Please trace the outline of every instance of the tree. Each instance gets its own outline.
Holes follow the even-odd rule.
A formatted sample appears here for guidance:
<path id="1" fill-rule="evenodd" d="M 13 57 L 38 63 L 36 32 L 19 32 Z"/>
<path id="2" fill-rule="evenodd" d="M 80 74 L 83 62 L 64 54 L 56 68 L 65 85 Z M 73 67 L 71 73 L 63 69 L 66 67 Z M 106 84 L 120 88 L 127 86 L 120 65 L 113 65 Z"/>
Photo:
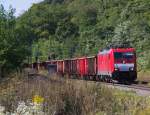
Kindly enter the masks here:
<path id="1" fill-rule="evenodd" d="M 26 32 L 23 36 L 23 31 L 26 31 L 21 29 L 24 29 L 22 28 L 16 28 L 16 19 L 14 15 L 15 10 L 14 9 L 10 7 L 9 11 L 5 11 L 2 5 L 1 4 L 0 11 L 0 26 L 1 24 L 0 31 L 0 64 L 0 68 L 1 74 L 0 76 L 4 76 L 5 74 L 17 69 L 18 68 L 20 67 L 23 62 L 23 61 L 29 53 L 28 52 L 28 44 L 26 39 L 24 35 L 26 34 Z"/>

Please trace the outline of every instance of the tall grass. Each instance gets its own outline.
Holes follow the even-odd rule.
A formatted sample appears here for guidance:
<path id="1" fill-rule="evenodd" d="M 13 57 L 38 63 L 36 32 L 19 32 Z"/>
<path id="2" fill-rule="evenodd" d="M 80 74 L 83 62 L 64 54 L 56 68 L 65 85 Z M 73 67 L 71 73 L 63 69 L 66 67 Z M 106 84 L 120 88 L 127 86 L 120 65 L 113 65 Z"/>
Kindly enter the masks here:
<path id="1" fill-rule="evenodd" d="M 6 111 L 11 111 L 11 112 L 15 111 L 18 105 L 18 102 L 23 101 L 27 104 L 31 102 L 32 102 L 32 98 L 36 95 L 38 95 L 44 98 L 43 107 L 43 112 L 47 115 L 127 115 L 125 114 L 131 115 L 135 114 L 135 115 L 142 111 L 146 108 L 146 110 L 149 106 L 149 99 L 144 97 L 139 97 L 132 93 L 128 92 L 117 91 L 116 89 L 113 89 L 102 86 L 100 83 L 96 82 L 79 80 L 75 80 L 60 78 L 59 77 L 54 75 L 55 76 L 48 76 L 50 77 L 42 76 L 34 76 L 26 77 L 19 79 L 12 80 L 6 84 L 5 85 L 0 92 L 0 104 L 6 107 Z"/>

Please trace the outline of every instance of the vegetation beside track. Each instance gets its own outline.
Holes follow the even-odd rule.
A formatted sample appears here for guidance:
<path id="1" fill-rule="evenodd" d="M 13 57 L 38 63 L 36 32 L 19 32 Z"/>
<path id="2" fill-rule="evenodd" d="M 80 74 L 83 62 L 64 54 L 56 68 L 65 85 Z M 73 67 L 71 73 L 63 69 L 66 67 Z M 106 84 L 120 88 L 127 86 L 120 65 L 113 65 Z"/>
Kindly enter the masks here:
<path id="1" fill-rule="evenodd" d="M 149 97 L 141 97 L 137 96 L 134 92 L 121 91 L 114 89 L 108 88 L 101 85 L 92 81 L 87 82 L 83 80 L 79 80 L 61 79 L 56 76 L 47 77 L 45 76 L 31 76 L 29 77 L 17 77 L 15 80 L 14 78 L 8 81 L 5 85 L 7 87 L 2 87 L 4 84 L 0 86 L 3 90 L 0 90 L 0 105 L 5 107 L 6 111 L 15 112 L 16 108 L 18 108 L 18 103 L 21 101 L 25 102 L 26 106 L 29 106 L 31 102 L 32 103 L 36 101 L 40 103 L 42 103 L 42 107 L 41 111 L 48 115 L 51 115 L 55 113 L 55 115 L 71 115 L 69 114 L 76 115 L 102 115 L 106 114 L 107 115 L 114 114 L 125 115 L 123 114 L 134 115 L 141 115 L 141 113 L 146 113 L 142 115 L 150 114 L 149 113 L 150 101 Z"/>
<path id="2" fill-rule="evenodd" d="M 142 82 L 147 82 L 148 85 L 150 82 L 150 71 L 148 70 L 144 70 L 139 72 L 138 71 L 138 76 L 137 81 L 142 81 L 140 82 L 144 81 Z"/>

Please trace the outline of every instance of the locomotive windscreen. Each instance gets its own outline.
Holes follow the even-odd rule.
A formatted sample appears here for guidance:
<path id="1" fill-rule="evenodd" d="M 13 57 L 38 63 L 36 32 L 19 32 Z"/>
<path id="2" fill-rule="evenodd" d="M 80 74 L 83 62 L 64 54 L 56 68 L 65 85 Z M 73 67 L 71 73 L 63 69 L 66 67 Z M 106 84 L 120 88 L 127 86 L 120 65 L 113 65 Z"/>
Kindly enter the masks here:
<path id="1" fill-rule="evenodd" d="M 127 53 L 123 53 L 123 58 L 130 59 L 134 58 L 134 53 L 130 52 L 125 52 Z"/>
<path id="2" fill-rule="evenodd" d="M 130 52 L 115 52 L 114 55 L 115 59 L 124 58 L 125 58 L 129 59 L 134 57 L 134 53 Z"/>
<path id="3" fill-rule="evenodd" d="M 134 58 L 134 53 L 132 52 L 114 52 L 114 56 L 116 64 L 117 63 L 122 63 L 124 61 L 127 63 L 133 62 Z"/>

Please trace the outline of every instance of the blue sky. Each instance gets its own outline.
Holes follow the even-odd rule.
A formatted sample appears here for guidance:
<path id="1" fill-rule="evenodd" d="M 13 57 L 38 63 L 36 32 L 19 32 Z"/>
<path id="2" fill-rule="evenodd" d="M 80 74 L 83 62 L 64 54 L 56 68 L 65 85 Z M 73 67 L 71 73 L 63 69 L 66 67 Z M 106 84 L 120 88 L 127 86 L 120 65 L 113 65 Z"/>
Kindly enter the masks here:
<path id="1" fill-rule="evenodd" d="M 0 0 L 0 3 L 4 5 L 5 9 L 9 9 L 10 4 L 14 9 L 15 7 L 16 11 L 15 16 L 19 16 L 21 14 L 25 11 L 29 9 L 32 5 L 33 3 L 37 3 L 41 1 L 44 1 L 42 0 Z"/>

